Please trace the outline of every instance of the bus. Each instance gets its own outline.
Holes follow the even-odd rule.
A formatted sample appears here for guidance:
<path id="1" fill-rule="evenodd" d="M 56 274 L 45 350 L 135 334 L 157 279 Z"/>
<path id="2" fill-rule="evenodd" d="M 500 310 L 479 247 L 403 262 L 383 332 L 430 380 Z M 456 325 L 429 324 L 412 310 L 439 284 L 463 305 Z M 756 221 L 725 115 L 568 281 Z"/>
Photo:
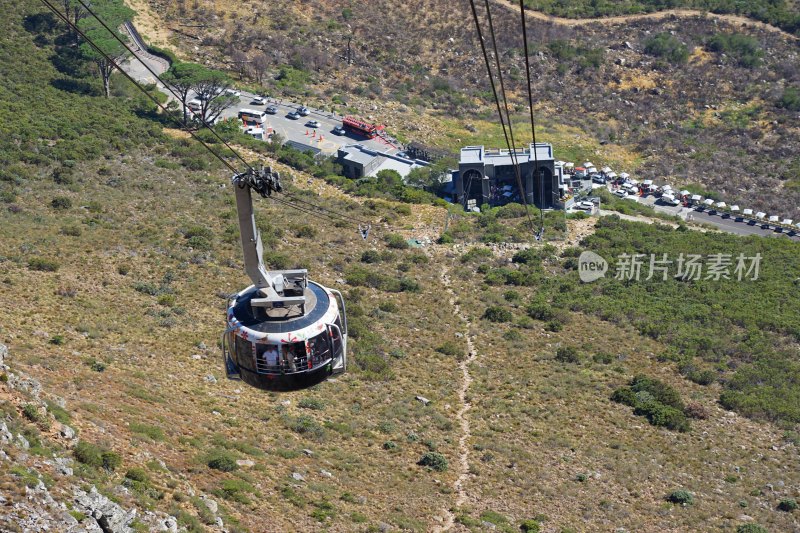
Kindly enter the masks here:
<path id="1" fill-rule="evenodd" d="M 258 124 L 263 124 L 266 120 L 267 115 L 265 111 L 261 111 L 252 109 L 248 109 L 240 109 L 238 113 L 238 118 L 244 122 L 254 122 Z"/>

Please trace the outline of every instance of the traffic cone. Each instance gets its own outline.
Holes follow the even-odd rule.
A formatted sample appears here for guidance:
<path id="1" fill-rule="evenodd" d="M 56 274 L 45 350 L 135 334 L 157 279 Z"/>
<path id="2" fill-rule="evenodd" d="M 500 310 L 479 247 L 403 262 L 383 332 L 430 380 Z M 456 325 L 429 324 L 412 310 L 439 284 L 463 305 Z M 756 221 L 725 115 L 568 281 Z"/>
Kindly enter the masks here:
<path id="1" fill-rule="evenodd" d="M 306 130 L 305 135 L 308 136 L 309 134 L 308 130 Z"/>
<path id="2" fill-rule="evenodd" d="M 324 138 L 321 134 L 319 140 L 321 142 L 322 142 Z"/>
<path id="3" fill-rule="evenodd" d="M 313 130 L 311 136 L 312 138 L 316 137 L 316 130 Z"/>

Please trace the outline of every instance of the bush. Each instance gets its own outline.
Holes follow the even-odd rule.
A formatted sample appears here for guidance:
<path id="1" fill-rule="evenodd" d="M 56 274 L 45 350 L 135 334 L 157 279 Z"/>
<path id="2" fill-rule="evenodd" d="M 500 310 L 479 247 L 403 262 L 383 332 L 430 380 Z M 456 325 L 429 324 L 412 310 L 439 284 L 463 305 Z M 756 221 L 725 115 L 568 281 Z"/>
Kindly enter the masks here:
<path id="1" fill-rule="evenodd" d="M 520 522 L 520 529 L 522 533 L 540 533 L 540 524 L 537 520 L 527 519 Z"/>
<path id="2" fill-rule="evenodd" d="M 51 204 L 52 208 L 58 210 L 69 210 L 72 206 L 72 201 L 67 197 L 60 196 L 52 199 Z"/>
<path id="3" fill-rule="evenodd" d="M 674 36 L 669 33 L 664 32 L 656 35 L 648 39 L 645 43 L 644 49 L 646 53 L 662 58 L 674 64 L 681 64 L 687 62 L 689 55 L 688 48 L 683 44 Z"/>
<path id="4" fill-rule="evenodd" d="M 763 54 L 758 42 L 755 38 L 742 34 L 735 33 L 731 34 L 721 33 L 713 36 L 708 42 L 709 48 L 717 52 L 724 53 L 736 59 L 740 66 L 750 68 L 760 65 Z"/>
<path id="5" fill-rule="evenodd" d="M 448 461 L 441 453 L 432 451 L 430 452 L 426 452 L 420 459 L 417 464 L 421 466 L 424 466 L 436 471 L 446 471 L 448 467 Z"/>
<path id="6" fill-rule="evenodd" d="M 121 463 L 121 457 L 117 453 L 105 448 L 80 440 L 73 450 L 73 454 L 78 461 L 89 466 L 97 468 L 103 468 L 109 471 L 114 471 Z"/>
<path id="7" fill-rule="evenodd" d="M 409 248 L 409 244 L 401 235 L 397 234 L 388 234 L 385 238 L 386 243 L 389 248 L 398 249 L 405 249 Z"/>
<path id="8" fill-rule="evenodd" d="M 777 507 L 778 510 L 786 512 L 792 512 L 798 509 L 798 502 L 794 499 L 788 498 L 780 501 Z"/>
<path id="9" fill-rule="evenodd" d="M 507 309 L 497 306 L 490 306 L 484 311 L 483 318 L 488 320 L 492 322 L 501 323 L 510 322 L 513 318 L 513 314 Z"/>
<path id="10" fill-rule="evenodd" d="M 684 413 L 687 417 L 701 420 L 708 418 L 708 413 L 706 408 L 701 404 L 697 402 L 691 402 L 684 408 Z"/>
<path id="11" fill-rule="evenodd" d="M 581 357 L 578 351 L 575 347 L 571 346 L 565 346 L 563 347 L 559 347 L 556 352 L 555 359 L 557 361 L 565 363 L 580 363 Z"/>
<path id="12" fill-rule="evenodd" d="M 317 398 L 306 397 L 301 399 L 298 404 L 298 407 L 306 409 L 315 410 L 323 410 L 325 405 L 323 401 Z"/>
<path id="13" fill-rule="evenodd" d="M 685 490 L 677 490 L 672 492 L 667 496 L 667 500 L 672 503 L 679 504 L 684 506 L 693 504 L 694 500 L 693 495 L 689 492 Z"/>
<path id="14" fill-rule="evenodd" d="M 612 401 L 634 407 L 634 415 L 645 416 L 652 425 L 665 427 L 669 429 L 684 432 L 690 429 L 689 423 L 684 412 L 684 406 L 677 392 L 667 385 L 657 380 L 644 377 L 640 375 L 635 377 L 631 382 L 631 386 L 617 389 L 611 396 Z"/>
<path id="15" fill-rule="evenodd" d="M 736 533 L 769 533 L 767 529 L 762 526 L 758 524 L 752 523 L 744 524 L 737 526 Z"/>
<path id="16" fill-rule="evenodd" d="M 787 87 L 784 91 L 782 96 L 778 102 L 778 106 L 786 109 L 790 111 L 800 111 L 800 89 L 793 87 Z"/>
<path id="17" fill-rule="evenodd" d="M 456 356 L 463 355 L 464 352 L 462 347 L 457 343 L 453 341 L 447 341 L 435 349 L 436 351 L 445 355 L 452 356 Z"/>
<path id="18" fill-rule="evenodd" d="M 33 257 L 28 260 L 28 267 L 30 270 L 48 272 L 53 272 L 57 271 L 60 267 L 59 262 L 53 259 L 50 259 L 38 257 Z"/>
<path id="19" fill-rule="evenodd" d="M 143 468 L 139 467 L 134 467 L 125 472 L 125 478 L 138 482 L 147 484 L 150 481 L 147 472 Z"/>
<path id="20" fill-rule="evenodd" d="M 364 263 L 377 263 L 381 261 L 381 255 L 378 251 L 374 250 L 366 250 L 362 253 L 360 261 Z"/>
<path id="21" fill-rule="evenodd" d="M 216 450 L 209 455 L 206 460 L 206 464 L 210 468 L 224 472 L 229 472 L 237 470 L 238 468 L 235 457 L 225 450 Z"/>

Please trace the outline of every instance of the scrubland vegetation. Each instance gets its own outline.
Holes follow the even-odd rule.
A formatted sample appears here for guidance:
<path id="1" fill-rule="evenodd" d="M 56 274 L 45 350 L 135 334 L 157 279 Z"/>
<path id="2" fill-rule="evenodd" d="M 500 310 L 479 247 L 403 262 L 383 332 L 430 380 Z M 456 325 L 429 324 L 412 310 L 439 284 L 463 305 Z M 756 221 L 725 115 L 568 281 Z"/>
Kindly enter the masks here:
<path id="1" fill-rule="evenodd" d="M 248 283 L 242 271 L 235 209 L 226 169 L 196 144 L 163 134 L 164 120 L 125 84 L 111 76 L 112 98 L 103 97 L 102 85 L 80 60 L 63 68 L 62 30 L 38 17 L 38 4 L 27 0 L 14 5 L 0 23 L 2 58 L 24 54 L 30 60 L 14 68 L 0 61 L 8 90 L 0 93 L 5 165 L 0 184 L 0 297 L 0 341 L 10 347 L 9 365 L 40 380 L 49 399 L 46 412 L 24 396 L 12 402 L 8 374 L 0 374 L 0 413 L 12 432 L 28 439 L 29 467 L 19 451 L 0 465 L 0 487 L 11 502 L 42 481 L 57 498 L 69 501 L 71 483 L 96 488 L 125 505 L 171 513 L 189 532 L 210 529 L 218 515 L 230 531 L 262 531 L 266 518 L 276 531 L 427 531 L 451 507 L 457 531 L 707 530 L 788 531 L 797 525 L 799 391 L 795 355 L 800 333 L 800 308 L 795 297 L 800 271 L 796 244 L 784 239 L 741 238 L 618 220 L 568 220 L 563 213 L 545 213 L 545 244 L 533 240 L 542 213 L 513 204 L 474 215 L 446 209 L 429 194 L 401 188 L 391 173 L 361 183 L 338 177 L 334 166 L 287 149 L 269 150 L 222 128 L 224 137 L 260 153 L 283 173 L 290 194 L 374 223 L 367 242 L 351 225 L 316 219 L 265 199 L 256 203 L 269 266 L 310 268 L 313 279 L 343 290 L 348 307 L 351 352 L 348 372 L 308 390 L 269 394 L 224 380 L 218 350 L 226 296 Z M 622 253 L 761 253 L 761 273 L 756 281 L 616 280 L 614 259 Z M 468 348 L 467 337 L 476 352 L 469 365 L 466 503 L 456 508 L 455 480 L 461 475 L 459 369 Z M 611 261 L 609 276 L 590 285 L 578 282 L 577 257 L 589 249 Z M 55 453 L 74 459 L 74 476 L 64 476 L 43 463 Z M 447 272 L 466 326 L 456 321 L 441 274 Z M 431 231 L 440 242 L 420 250 L 407 242 Z M 73 444 L 56 437 L 62 422 L 78 431 Z M 572 235 L 578 225 L 592 230 L 579 241 Z M 419 176 L 433 187 L 436 176 Z"/>

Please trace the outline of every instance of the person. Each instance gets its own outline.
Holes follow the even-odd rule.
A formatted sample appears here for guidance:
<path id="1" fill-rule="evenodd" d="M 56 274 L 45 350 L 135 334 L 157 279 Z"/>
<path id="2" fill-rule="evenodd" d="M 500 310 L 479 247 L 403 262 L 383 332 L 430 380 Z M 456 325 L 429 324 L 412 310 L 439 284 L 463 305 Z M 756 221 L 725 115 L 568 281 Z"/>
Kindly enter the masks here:
<path id="1" fill-rule="evenodd" d="M 264 364 L 268 367 L 273 368 L 279 366 L 280 362 L 279 358 L 279 354 L 277 346 L 269 344 L 266 348 L 263 353 Z"/>

